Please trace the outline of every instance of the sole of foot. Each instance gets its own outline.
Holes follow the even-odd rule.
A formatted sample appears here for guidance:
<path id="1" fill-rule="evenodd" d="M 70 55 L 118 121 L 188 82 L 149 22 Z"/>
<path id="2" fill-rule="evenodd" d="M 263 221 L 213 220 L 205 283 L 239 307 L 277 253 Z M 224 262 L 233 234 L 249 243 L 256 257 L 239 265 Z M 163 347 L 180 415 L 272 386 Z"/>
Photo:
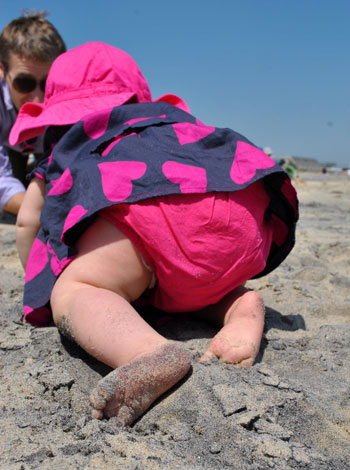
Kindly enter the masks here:
<path id="1" fill-rule="evenodd" d="M 141 355 L 129 363 L 115 370 L 99 381 L 97 386 L 90 395 L 90 401 L 92 408 L 91 414 L 95 418 L 100 419 L 104 417 L 113 418 L 113 422 L 120 427 L 129 426 L 147 410 L 155 400 L 171 388 L 184 377 L 189 370 L 191 365 L 190 353 L 180 345 L 173 343 L 167 343 L 155 349 L 153 353 Z"/>

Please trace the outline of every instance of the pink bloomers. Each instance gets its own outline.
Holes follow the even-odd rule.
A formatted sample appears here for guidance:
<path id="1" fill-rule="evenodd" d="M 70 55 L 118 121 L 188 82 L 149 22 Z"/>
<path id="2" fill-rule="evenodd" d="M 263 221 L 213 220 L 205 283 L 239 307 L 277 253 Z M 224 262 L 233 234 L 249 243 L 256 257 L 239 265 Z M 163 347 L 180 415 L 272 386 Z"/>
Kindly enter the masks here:
<path id="1" fill-rule="evenodd" d="M 217 302 L 225 295 L 264 269 L 273 237 L 273 225 L 264 220 L 264 214 L 269 202 L 269 198 L 263 187 L 263 183 L 259 181 L 240 191 L 230 192 L 217 192 L 202 194 L 173 195 L 156 197 L 131 204 L 119 204 L 103 210 L 98 214 L 112 223 L 126 235 L 138 249 L 156 276 L 156 286 L 149 292 L 150 300 L 155 307 L 169 312 L 194 311 Z"/>

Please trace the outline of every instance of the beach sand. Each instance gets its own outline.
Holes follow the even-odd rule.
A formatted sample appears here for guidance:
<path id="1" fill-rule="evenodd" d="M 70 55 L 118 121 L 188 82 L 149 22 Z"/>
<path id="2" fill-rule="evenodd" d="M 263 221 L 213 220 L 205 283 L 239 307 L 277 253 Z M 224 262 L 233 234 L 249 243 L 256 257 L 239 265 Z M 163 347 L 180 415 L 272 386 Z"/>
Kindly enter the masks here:
<path id="1" fill-rule="evenodd" d="M 0 432 L 0 468 L 8 470 L 51 469 L 120 469 L 127 470 L 160 469 L 212 470 L 233 469 L 245 470 L 284 469 L 344 470 L 350 468 L 350 180 L 347 176 L 312 175 L 303 174 L 295 183 L 300 198 L 300 220 L 297 231 L 297 243 L 292 253 L 282 265 L 268 276 L 247 284 L 262 293 L 266 306 L 266 327 L 258 361 L 252 368 L 242 370 L 217 362 L 207 365 L 197 362 L 216 330 L 183 315 L 164 319 L 158 329 L 170 339 L 183 343 L 193 355 L 192 370 L 178 386 L 155 403 L 131 428 L 119 429 L 106 420 L 96 421 L 89 416 L 88 395 L 93 386 L 109 369 L 91 358 L 78 347 L 61 337 L 55 327 L 32 328 L 21 320 L 21 304 L 24 276 L 16 253 L 14 218 L 2 215 L 0 222 L 0 341 L 1 363 L 0 400 L 1 419 Z M 159 315 L 148 312 L 147 319 L 153 324 L 158 322 Z"/>

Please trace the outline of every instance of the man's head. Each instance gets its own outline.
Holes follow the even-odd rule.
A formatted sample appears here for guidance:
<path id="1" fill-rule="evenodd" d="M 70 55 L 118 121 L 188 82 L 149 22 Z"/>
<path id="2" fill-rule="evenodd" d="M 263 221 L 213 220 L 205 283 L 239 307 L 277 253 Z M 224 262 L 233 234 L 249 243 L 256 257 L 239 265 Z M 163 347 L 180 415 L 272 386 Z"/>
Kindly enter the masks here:
<path id="1" fill-rule="evenodd" d="M 45 81 L 52 63 L 58 55 L 66 51 L 65 45 L 60 35 L 51 23 L 45 19 L 45 13 L 39 12 L 37 13 L 28 13 L 10 22 L 3 30 L 0 36 L 0 78 L 6 81 L 13 104 L 18 110 L 25 103 L 29 101 L 34 102 L 42 102 L 44 97 Z"/>

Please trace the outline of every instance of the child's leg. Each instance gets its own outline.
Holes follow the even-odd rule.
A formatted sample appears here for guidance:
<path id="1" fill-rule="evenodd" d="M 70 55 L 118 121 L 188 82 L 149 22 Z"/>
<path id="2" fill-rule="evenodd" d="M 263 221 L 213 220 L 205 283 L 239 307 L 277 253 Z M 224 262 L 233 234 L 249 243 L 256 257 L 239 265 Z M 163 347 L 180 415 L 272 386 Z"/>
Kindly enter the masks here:
<path id="1" fill-rule="evenodd" d="M 210 321 L 222 327 L 218 334 L 213 338 L 207 350 L 202 356 L 201 361 L 208 361 L 213 357 L 218 357 L 222 362 L 233 364 L 237 367 L 248 367 L 252 365 L 259 351 L 260 344 L 264 326 L 264 305 L 261 296 L 257 293 L 240 286 L 228 294 L 218 303 L 196 313 L 196 316 L 202 319 Z"/>
<path id="2" fill-rule="evenodd" d="M 129 425 L 148 408 L 152 402 L 182 378 L 191 366 L 188 353 L 178 345 L 172 344 L 150 327 L 131 306 L 130 302 L 138 298 L 147 287 L 150 281 L 151 274 L 144 265 L 138 252 L 128 238 L 114 226 L 103 219 L 98 219 L 80 238 L 78 244 L 78 255 L 59 277 L 52 292 L 51 303 L 54 320 L 63 333 L 75 339 L 80 346 L 97 359 L 117 369 L 101 380 L 91 397 L 94 417 L 100 418 L 104 415 L 117 417 L 121 425 Z"/>

